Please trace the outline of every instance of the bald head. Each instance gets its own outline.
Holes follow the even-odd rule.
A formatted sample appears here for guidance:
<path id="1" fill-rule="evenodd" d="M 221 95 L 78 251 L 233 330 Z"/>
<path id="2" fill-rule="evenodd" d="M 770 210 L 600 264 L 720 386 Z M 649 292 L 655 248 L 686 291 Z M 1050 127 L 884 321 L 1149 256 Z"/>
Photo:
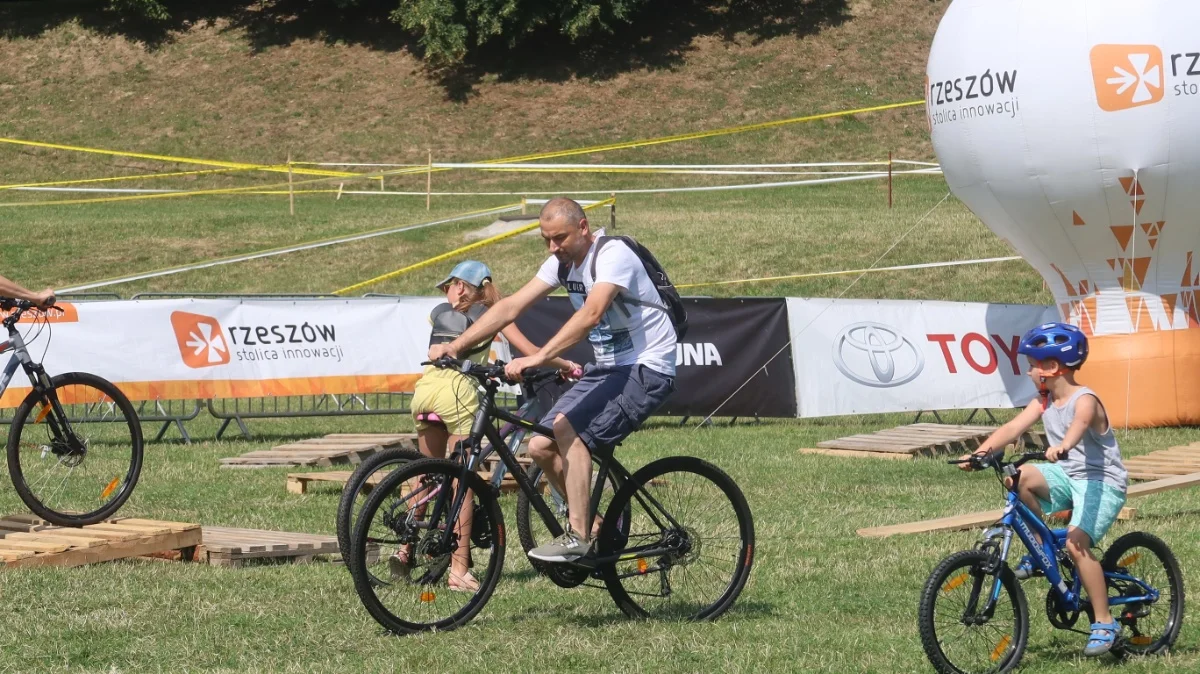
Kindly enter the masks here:
<path id="1" fill-rule="evenodd" d="M 563 197 L 556 197 L 547 202 L 543 207 L 539 215 L 541 233 L 550 252 L 563 262 L 579 265 L 586 255 L 594 239 L 591 233 L 582 207 L 574 200 Z"/>
<path id="2" fill-rule="evenodd" d="M 583 209 L 576 201 L 565 197 L 555 197 L 548 201 L 541 209 L 539 219 L 544 223 L 563 218 L 568 226 L 576 226 L 586 217 Z"/>

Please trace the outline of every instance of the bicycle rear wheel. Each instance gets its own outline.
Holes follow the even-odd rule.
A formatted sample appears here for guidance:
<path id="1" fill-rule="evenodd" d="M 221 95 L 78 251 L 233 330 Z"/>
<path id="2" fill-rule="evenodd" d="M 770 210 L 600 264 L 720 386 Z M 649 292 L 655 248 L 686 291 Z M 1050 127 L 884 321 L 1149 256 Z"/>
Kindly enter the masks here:
<path id="1" fill-rule="evenodd" d="M 354 531 L 349 565 L 356 591 L 368 611 L 385 629 L 398 634 L 455 629 L 469 621 L 483 608 L 494 590 L 504 562 L 505 534 L 501 510 L 494 494 L 476 473 L 468 473 L 466 481 L 473 497 L 462 504 L 461 512 L 473 513 L 468 547 L 471 570 L 480 584 L 475 592 L 450 589 L 451 567 L 458 537 L 451 535 L 449 546 L 443 542 L 445 531 L 455 528 L 459 516 L 451 513 L 455 487 L 463 469 L 460 464 L 445 460 L 425 459 L 394 470 L 370 493 L 360 513 Z"/>
<path id="2" fill-rule="evenodd" d="M 336 530 L 340 552 L 344 563 L 348 565 L 352 548 L 350 541 L 357 515 L 366 499 L 366 495 L 389 473 L 398 467 L 426 457 L 416 450 L 399 448 L 393 448 L 370 456 L 357 467 L 343 488 L 336 516 Z"/>
<path id="3" fill-rule="evenodd" d="M 708 462 L 692 457 L 670 457 L 650 463 L 632 475 L 612 500 L 597 541 L 599 558 L 621 555 L 620 560 L 600 567 L 610 596 L 628 616 L 711 621 L 724 613 L 736 601 L 748 579 L 753 561 L 754 531 L 752 514 L 738 486 L 723 471 Z"/>
<path id="4" fill-rule="evenodd" d="M 97 523 L 112 516 L 130 497 L 139 477 L 143 456 L 143 440 L 140 422 L 132 405 L 117 387 L 103 378 L 91 374 L 75 372 L 52 377 L 50 389 L 43 393 L 32 391 L 14 413 L 8 439 L 7 456 L 9 471 L 18 495 L 33 513 L 56 525 L 76 527 Z"/>
<path id="5" fill-rule="evenodd" d="M 1184 610 L 1184 591 L 1183 578 L 1177 559 L 1164 541 L 1146 532 L 1131 532 L 1117 539 L 1107 550 L 1101 562 L 1105 572 L 1124 574 L 1140 580 L 1159 592 L 1158 601 L 1112 606 L 1113 617 L 1122 625 L 1122 632 L 1112 650 L 1118 656 L 1159 654 L 1167 651 L 1175 642 L 1181 628 Z M 1124 579 L 1107 577 L 1110 596 L 1140 596 L 1145 593 L 1138 584 Z"/>

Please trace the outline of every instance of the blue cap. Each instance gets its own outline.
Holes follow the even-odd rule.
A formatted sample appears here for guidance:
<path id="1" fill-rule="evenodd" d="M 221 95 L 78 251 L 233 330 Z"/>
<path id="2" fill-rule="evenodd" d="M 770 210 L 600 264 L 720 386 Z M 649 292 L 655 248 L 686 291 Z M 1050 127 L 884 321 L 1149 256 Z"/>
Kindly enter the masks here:
<path id="1" fill-rule="evenodd" d="M 449 275 L 434 287 L 442 290 L 456 278 L 464 281 L 476 287 L 482 286 L 484 281 L 491 278 L 491 271 L 484 263 L 473 260 L 468 260 L 462 262 L 455 266 Z"/>

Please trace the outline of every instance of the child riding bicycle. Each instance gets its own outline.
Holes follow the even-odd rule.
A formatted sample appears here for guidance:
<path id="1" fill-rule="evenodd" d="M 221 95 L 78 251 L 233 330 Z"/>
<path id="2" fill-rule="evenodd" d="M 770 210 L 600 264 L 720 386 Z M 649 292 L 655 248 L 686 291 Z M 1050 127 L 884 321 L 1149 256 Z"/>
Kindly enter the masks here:
<path id="1" fill-rule="evenodd" d="M 425 369 L 415 388 L 411 405 L 421 453 L 431 458 L 445 458 L 448 449 L 469 435 L 479 404 L 477 385 L 472 379 L 456 371 L 429 366 Z M 436 287 L 445 294 L 447 301 L 436 306 L 429 317 L 432 328 L 429 346 L 451 342 L 458 337 L 502 297 L 487 265 L 474 259 L 460 262 Z M 464 543 L 454 557 L 449 578 L 449 587 L 453 590 L 476 591 L 479 583 L 469 571 L 468 547 L 464 542 L 470 536 L 472 512 L 467 510 L 459 523 L 459 534 Z M 480 364 L 487 362 L 494 334 L 488 334 L 463 352 L 463 357 Z M 539 351 L 514 324 L 500 331 L 519 352 L 529 354 Z M 410 549 L 402 546 L 391 559 L 394 575 L 405 576 L 412 562 Z M 549 361 L 550 365 L 567 372 L 579 369 L 579 364 L 556 357 Z"/>
<path id="2" fill-rule="evenodd" d="M 992 433 L 974 453 L 980 455 L 1001 451 L 1041 419 L 1050 445 L 1046 452 L 1047 464 L 1021 466 L 1018 478 L 1019 498 L 1037 515 L 1071 509 L 1066 546 L 1091 601 L 1095 618 L 1084 654 L 1097 657 L 1110 651 L 1121 629 L 1110 613 L 1105 579 L 1100 562 L 1093 556 L 1090 548 L 1101 540 L 1115 520 L 1126 499 L 1127 475 L 1105 408 L 1094 391 L 1076 382 L 1075 374 L 1088 358 L 1088 339 L 1076 326 L 1052 321 L 1029 330 L 1021 340 L 1017 352 L 1027 356 L 1030 366 L 1029 374 L 1040 394 L 1014 419 Z M 1023 580 L 1035 574 L 1032 557 L 1025 555 L 1014 571 L 1017 578 Z M 963 470 L 972 470 L 970 463 L 963 463 Z"/>

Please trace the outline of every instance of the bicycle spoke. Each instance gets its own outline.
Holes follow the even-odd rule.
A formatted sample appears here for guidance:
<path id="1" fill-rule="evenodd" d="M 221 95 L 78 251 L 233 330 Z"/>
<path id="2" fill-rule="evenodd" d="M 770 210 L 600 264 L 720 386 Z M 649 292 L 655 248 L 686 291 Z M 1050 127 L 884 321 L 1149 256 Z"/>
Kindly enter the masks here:
<path id="1" fill-rule="evenodd" d="M 52 395 L 59 402 L 53 405 L 48 398 L 23 406 L 20 419 L 13 419 L 16 440 L 14 481 L 20 481 L 19 491 L 29 507 L 49 519 L 96 522 L 115 511 L 128 497 L 140 470 L 141 436 L 132 408 L 119 406 L 109 393 L 98 387 L 111 385 L 90 375 L 71 374 L 64 383 L 57 378 Z M 69 382 L 70 378 L 77 378 L 81 383 Z"/>
<path id="2" fill-rule="evenodd" d="M 654 617 L 679 618 L 705 617 L 712 610 L 723 610 L 735 585 L 742 582 L 747 541 L 742 538 L 740 516 L 729 497 L 713 479 L 699 472 L 666 469 L 649 479 L 629 502 L 631 509 L 628 535 L 623 548 L 637 556 L 615 562 L 607 583 L 615 596 L 637 597 L 636 603 L 639 610 Z M 669 552 L 651 553 L 654 549 L 664 549 Z"/>

